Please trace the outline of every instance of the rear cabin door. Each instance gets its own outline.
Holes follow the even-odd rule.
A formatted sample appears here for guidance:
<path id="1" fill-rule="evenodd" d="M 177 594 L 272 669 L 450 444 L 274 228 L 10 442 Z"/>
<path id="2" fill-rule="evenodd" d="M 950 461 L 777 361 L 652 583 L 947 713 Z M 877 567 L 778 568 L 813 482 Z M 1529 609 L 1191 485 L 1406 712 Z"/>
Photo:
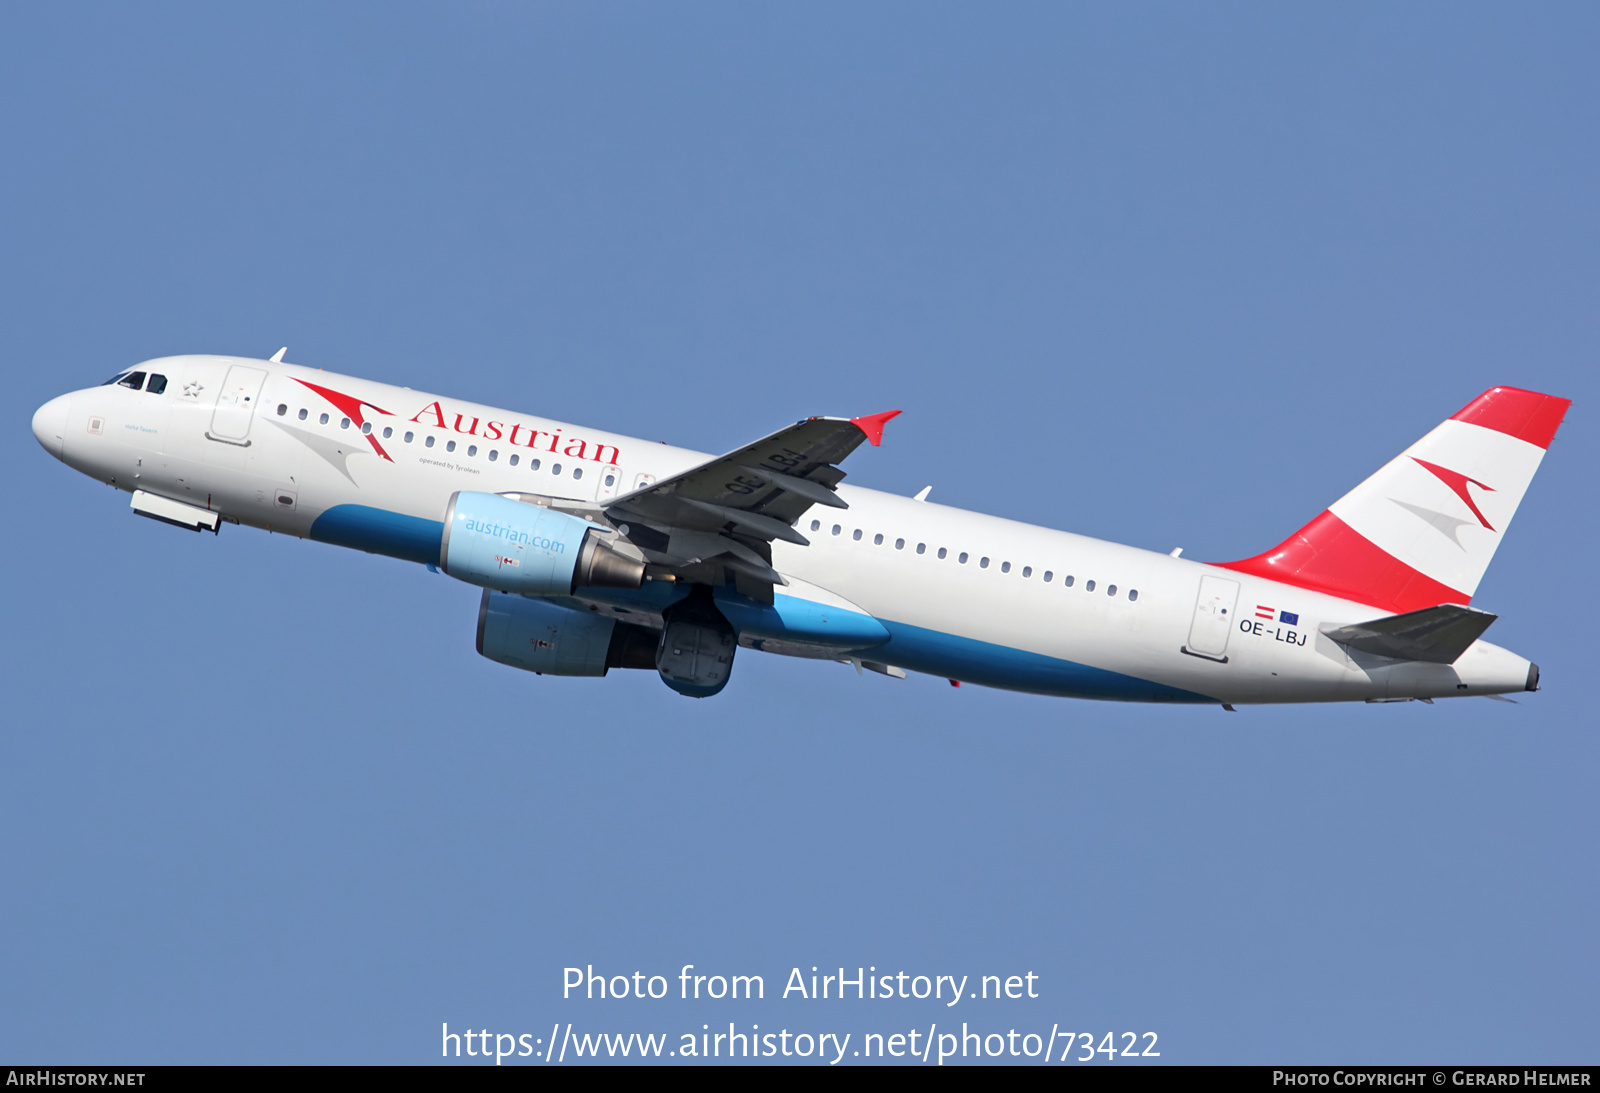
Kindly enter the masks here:
<path id="1" fill-rule="evenodd" d="M 598 490 L 598 499 L 603 500 L 616 496 L 622 489 L 623 471 L 613 464 L 606 464 L 599 468 L 600 478 Z"/>
<path id="2" fill-rule="evenodd" d="M 223 385 L 218 394 L 210 428 L 206 434 L 210 439 L 243 446 L 249 445 L 248 437 L 253 416 L 267 372 L 261 369 L 237 364 L 230 367 Z"/>
<path id="3" fill-rule="evenodd" d="M 1235 617 L 1236 602 L 1240 586 L 1236 581 L 1212 575 L 1202 576 L 1188 641 L 1184 651 L 1197 655 L 1219 660 L 1223 659 Z"/>

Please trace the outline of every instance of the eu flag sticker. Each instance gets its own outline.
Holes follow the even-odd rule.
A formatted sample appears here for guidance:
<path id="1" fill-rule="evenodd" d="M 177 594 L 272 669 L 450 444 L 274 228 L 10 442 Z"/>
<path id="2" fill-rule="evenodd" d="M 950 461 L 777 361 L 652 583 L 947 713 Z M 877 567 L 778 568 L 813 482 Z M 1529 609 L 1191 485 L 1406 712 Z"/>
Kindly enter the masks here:
<path id="1" fill-rule="evenodd" d="M 1279 621 L 1284 624 L 1291 625 L 1298 625 L 1298 614 L 1285 611 L 1281 611 Z"/>

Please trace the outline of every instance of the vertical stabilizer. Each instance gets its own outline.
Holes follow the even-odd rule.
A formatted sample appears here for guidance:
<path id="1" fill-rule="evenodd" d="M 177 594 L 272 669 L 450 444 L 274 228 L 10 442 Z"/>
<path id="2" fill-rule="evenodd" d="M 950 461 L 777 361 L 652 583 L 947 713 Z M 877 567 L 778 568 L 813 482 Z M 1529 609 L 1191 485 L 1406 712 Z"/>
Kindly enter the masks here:
<path id="1" fill-rule="evenodd" d="M 1570 400 L 1509 387 L 1497 387 L 1485 392 L 1275 548 L 1249 559 L 1219 564 L 1227 568 L 1403 613 L 1446 603 L 1468 604 L 1570 404 Z"/>

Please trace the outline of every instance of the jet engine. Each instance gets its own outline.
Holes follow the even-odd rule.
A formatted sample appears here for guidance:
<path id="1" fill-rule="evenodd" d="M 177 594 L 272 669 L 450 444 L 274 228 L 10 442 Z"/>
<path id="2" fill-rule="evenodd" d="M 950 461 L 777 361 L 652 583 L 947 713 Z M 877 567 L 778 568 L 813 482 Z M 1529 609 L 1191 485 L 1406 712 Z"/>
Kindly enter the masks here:
<path id="1" fill-rule="evenodd" d="M 708 587 L 698 585 L 691 594 L 665 610 L 663 631 L 618 621 L 599 612 L 576 610 L 541 598 L 485 589 L 481 600 L 477 632 L 477 651 L 482 655 L 501 664 L 546 675 L 605 676 L 610 668 L 656 669 L 667 686 L 689 697 L 709 697 L 721 692 L 729 679 L 738 641 L 734 630 L 715 605 Z"/>
<path id="2" fill-rule="evenodd" d="M 665 685 L 682 694 L 697 698 L 710 697 L 719 693 L 727 684 L 738 645 L 735 631 L 716 605 L 710 587 L 697 585 L 688 597 L 672 605 L 663 614 L 664 627 L 655 656 L 655 664 Z"/>
<path id="3" fill-rule="evenodd" d="M 658 633 L 599 614 L 574 610 L 540 599 L 485 588 L 481 601 L 477 633 L 477 652 L 501 664 L 541 674 L 573 676 L 604 676 L 610 668 L 654 668 Z"/>
<path id="4" fill-rule="evenodd" d="M 617 551 L 597 535 L 604 530 L 576 516 L 490 493 L 460 490 L 452 495 L 446 511 L 440 553 L 440 568 L 452 577 L 490 589 L 532 595 L 567 595 L 578 587 L 640 588 L 645 573 L 644 564 Z"/>

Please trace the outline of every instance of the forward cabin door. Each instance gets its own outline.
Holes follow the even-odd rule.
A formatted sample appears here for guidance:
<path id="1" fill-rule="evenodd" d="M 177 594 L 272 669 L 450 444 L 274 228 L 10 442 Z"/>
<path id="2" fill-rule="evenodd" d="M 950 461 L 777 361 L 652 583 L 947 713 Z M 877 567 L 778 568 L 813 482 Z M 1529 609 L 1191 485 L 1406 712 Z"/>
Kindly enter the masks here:
<path id="1" fill-rule="evenodd" d="M 222 387 L 218 394 L 210 428 L 206 434 L 209 439 L 242 446 L 249 446 L 248 436 L 253 416 L 267 372 L 261 369 L 243 365 L 233 365 L 229 369 Z"/>
<path id="2" fill-rule="evenodd" d="M 1227 644 L 1235 619 L 1236 603 L 1240 585 L 1237 581 L 1211 575 L 1203 575 L 1201 581 L 1188 640 L 1184 651 L 1195 655 L 1224 661 Z"/>
<path id="3" fill-rule="evenodd" d="M 600 476 L 598 492 L 598 499 L 603 501 L 617 495 L 621 490 L 621 484 L 623 480 L 623 471 L 613 464 L 604 464 L 599 469 Z"/>

